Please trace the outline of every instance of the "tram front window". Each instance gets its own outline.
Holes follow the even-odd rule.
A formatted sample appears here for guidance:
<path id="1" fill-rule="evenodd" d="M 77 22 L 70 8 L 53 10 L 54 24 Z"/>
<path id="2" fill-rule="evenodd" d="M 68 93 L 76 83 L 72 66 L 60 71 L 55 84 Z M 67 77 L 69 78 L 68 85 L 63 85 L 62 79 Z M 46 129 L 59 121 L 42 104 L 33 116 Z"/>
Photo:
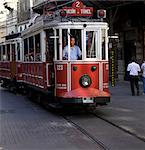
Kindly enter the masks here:
<path id="1" fill-rule="evenodd" d="M 62 36 L 63 40 L 62 38 L 63 43 L 68 43 L 63 46 L 63 60 L 68 60 L 69 54 L 68 56 L 69 50 L 68 51 L 69 47 L 70 45 L 70 60 L 80 60 L 82 55 L 81 48 L 80 49 L 81 43 L 81 30 L 71 29 L 69 34 L 66 29 L 63 31 L 63 35 L 65 36 Z M 69 44 L 67 38 L 68 37 L 70 38 L 70 42 Z"/>
<path id="2" fill-rule="evenodd" d="M 86 34 L 86 57 L 89 58 L 96 58 L 97 43 L 96 41 L 97 41 L 96 31 L 87 31 Z"/>

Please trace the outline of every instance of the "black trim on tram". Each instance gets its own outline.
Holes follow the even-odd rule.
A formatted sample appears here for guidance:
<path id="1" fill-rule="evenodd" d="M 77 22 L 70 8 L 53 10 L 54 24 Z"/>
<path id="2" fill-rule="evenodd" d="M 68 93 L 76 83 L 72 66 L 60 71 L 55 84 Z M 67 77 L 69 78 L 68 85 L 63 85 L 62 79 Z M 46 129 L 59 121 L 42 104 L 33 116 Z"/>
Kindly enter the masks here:
<path id="1" fill-rule="evenodd" d="M 93 98 L 93 102 L 91 103 L 85 103 L 83 102 L 83 98 L 65 98 L 57 97 L 57 101 L 61 103 L 62 104 L 85 104 L 83 105 L 92 104 L 101 105 L 105 105 L 110 102 L 110 97 L 99 97 Z"/>

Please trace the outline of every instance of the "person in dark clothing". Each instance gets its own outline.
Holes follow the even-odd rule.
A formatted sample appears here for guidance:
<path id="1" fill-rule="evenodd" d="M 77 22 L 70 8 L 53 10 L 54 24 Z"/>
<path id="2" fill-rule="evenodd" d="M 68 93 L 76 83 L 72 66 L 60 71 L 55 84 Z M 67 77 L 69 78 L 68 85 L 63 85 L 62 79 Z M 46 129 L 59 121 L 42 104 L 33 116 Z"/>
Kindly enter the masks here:
<path id="1" fill-rule="evenodd" d="M 135 95 L 135 91 L 134 86 L 135 86 L 137 90 L 137 94 L 139 97 L 139 83 L 138 85 L 139 77 L 139 72 L 141 71 L 140 67 L 138 63 L 136 63 L 135 59 L 133 56 L 131 63 L 129 63 L 127 67 L 127 71 L 129 72 L 129 76 L 131 88 L 132 95 L 133 97 Z"/>

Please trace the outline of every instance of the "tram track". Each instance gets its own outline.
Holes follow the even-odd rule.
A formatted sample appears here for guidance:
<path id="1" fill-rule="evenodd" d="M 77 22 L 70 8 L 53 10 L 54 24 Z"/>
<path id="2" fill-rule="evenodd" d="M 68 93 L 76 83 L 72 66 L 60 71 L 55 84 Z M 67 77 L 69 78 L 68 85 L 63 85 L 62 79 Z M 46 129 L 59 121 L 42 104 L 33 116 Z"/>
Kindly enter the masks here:
<path id="1" fill-rule="evenodd" d="M 88 113 L 108 123 L 117 128 L 130 135 L 138 139 L 143 142 L 145 142 L 145 138 L 142 137 L 124 128 L 112 122 L 107 119 L 96 114 L 91 112 Z"/>
<path id="2" fill-rule="evenodd" d="M 92 135 L 83 128 L 73 121 L 62 114 L 60 114 L 62 117 L 63 118 L 68 122 L 71 124 L 78 130 L 83 134 L 89 138 L 90 139 L 97 144 L 97 146 L 101 147 L 100 148 L 100 149 L 105 150 L 110 150 L 105 144 Z"/>
<path id="3" fill-rule="evenodd" d="M 93 141 L 103 150 L 108 150 L 112 149 L 99 135 L 95 135 L 95 134 L 90 132 L 89 127 L 89 125 L 87 124 L 83 124 L 84 122 L 82 124 L 81 120 L 80 120 L 76 117 L 74 116 L 76 115 L 71 115 L 71 117 L 68 115 L 61 113 L 60 115 L 68 122 L 71 124 L 78 130 L 86 136 Z M 89 111 L 85 111 L 85 115 L 86 114 L 93 116 L 94 116 L 94 117 L 91 122 L 94 122 L 94 120 L 98 119 L 106 123 L 111 126 L 111 128 L 115 127 L 116 129 L 114 130 L 117 130 L 123 134 L 124 134 L 124 138 L 126 136 L 129 136 L 135 140 L 136 138 L 137 142 L 139 140 L 140 142 L 144 142 L 145 144 L 145 139 L 142 137 L 132 132 L 131 131 L 124 128 L 119 125 L 118 125 L 115 123 L 103 117 L 102 117 L 94 112 Z"/>

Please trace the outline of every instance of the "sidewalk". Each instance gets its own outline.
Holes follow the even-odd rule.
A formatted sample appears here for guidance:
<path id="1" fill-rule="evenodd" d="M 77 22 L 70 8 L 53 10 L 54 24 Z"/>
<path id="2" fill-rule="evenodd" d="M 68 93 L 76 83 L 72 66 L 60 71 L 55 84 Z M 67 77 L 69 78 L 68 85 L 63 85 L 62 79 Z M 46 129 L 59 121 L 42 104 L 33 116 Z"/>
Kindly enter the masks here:
<path id="1" fill-rule="evenodd" d="M 143 90 L 141 81 L 139 84 L 140 86 L 140 96 L 133 96 L 131 95 L 130 84 L 128 81 L 123 81 L 125 82 L 116 82 L 116 85 L 113 87 L 110 86 L 111 100 L 111 101 L 107 106 L 103 107 L 99 107 L 97 110 L 97 112 L 101 114 L 102 112 L 103 116 L 100 117 L 102 117 L 111 122 L 112 122 L 122 128 L 132 133 L 136 136 L 144 140 L 145 142 L 145 96 L 141 94 Z"/>
<path id="2" fill-rule="evenodd" d="M 117 95 L 120 94 L 118 95 L 123 94 L 121 95 L 125 94 L 127 96 L 131 95 L 131 93 L 130 82 L 128 81 L 116 81 L 115 84 L 115 86 L 111 86 L 111 82 L 109 86 L 111 94 L 115 95 L 114 94 L 116 95 L 117 94 Z M 143 92 L 143 84 L 140 80 L 139 83 L 140 96 L 141 96 Z M 136 87 L 135 90 L 136 92 Z M 115 93 L 116 91 L 117 93 Z"/>

